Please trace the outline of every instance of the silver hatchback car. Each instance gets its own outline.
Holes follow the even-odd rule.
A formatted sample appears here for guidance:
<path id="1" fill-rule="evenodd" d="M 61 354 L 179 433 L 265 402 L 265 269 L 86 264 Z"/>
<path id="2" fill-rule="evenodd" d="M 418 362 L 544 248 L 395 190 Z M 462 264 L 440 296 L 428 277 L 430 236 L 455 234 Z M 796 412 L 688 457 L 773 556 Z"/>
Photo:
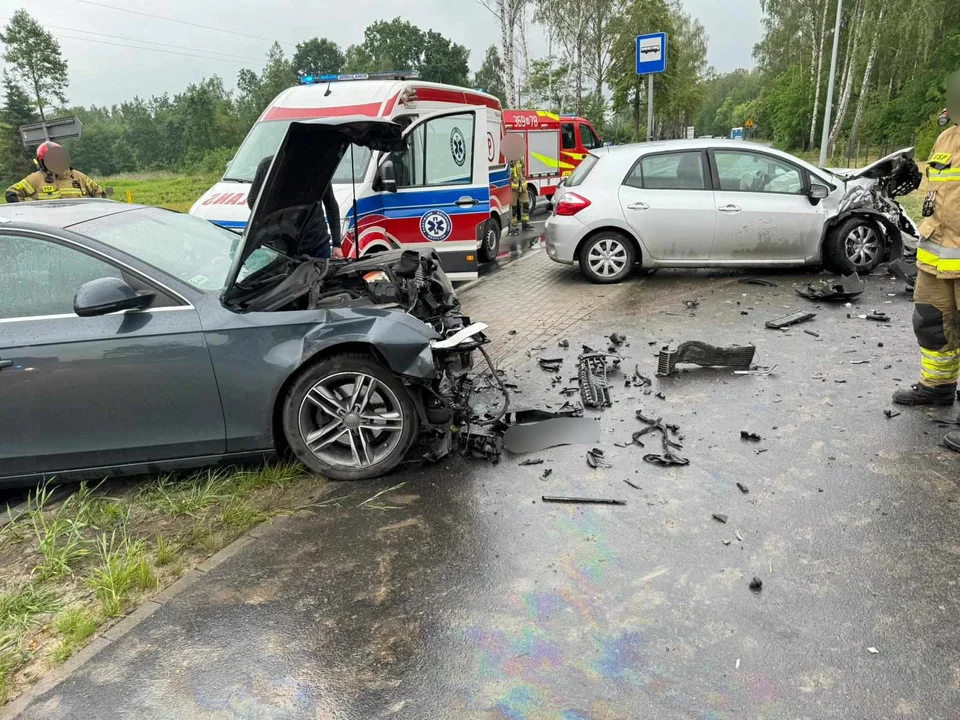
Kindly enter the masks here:
<path id="1" fill-rule="evenodd" d="M 647 143 L 596 149 L 589 154 L 558 191 L 553 212 L 546 224 L 546 246 L 549 256 L 559 263 L 579 264 L 584 275 L 593 282 L 609 283 L 622 281 L 634 267 L 747 267 L 790 266 L 825 263 L 838 273 L 868 272 L 885 260 L 899 256 L 905 239 L 915 238 L 917 229 L 894 198 L 919 179 L 910 148 L 893 154 L 862 170 L 842 172 L 819 169 L 791 155 L 764 146 L 736 141 L 706 138 Z"/>

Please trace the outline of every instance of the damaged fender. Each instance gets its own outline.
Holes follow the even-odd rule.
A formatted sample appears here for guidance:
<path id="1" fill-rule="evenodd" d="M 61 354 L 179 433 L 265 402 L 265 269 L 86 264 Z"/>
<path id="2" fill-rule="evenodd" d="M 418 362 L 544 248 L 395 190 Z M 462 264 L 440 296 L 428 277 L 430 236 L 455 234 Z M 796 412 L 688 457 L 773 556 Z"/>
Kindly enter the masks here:
<path id="1" fill-rule="evenodd" d="M 327 319 L 304 336 L 300 365 L 318 354 L 334 349 L 339 345 L 362 344 L 371 346 L 384 361 L 390 370 L 400 375 L 423 380 L 432 380 L 439 377 L 430 342 L 440 339 L 440 335 L 428 325 L 410 315 L 376 308 L 359 308 L 327 311 Z"/>

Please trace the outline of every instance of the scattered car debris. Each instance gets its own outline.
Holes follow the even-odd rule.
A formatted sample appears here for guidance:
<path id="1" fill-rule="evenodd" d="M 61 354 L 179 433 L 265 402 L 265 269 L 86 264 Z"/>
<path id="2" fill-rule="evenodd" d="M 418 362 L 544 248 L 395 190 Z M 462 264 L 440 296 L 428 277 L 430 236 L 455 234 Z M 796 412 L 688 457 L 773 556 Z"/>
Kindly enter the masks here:
<path id="1" fill-rule="evenodd" d="M 803 331 L 806 335 L 807 334 L 816 338 L 820 338 L 820 334 L 818 332 L 807 329 Z"/>
<path id="2" fill-rule="evenodd" d="M 713 513 L 711 517 L 715 520 L 723 524 L 726 524 L 728 520 L 728 516 L 723 514 L 717 513 Z"/>
<path id="3" fill-rule="evenodd" d="M 626 340 L 626 336 L 618 333 L 614 332 L 608 338 L 611 344 L 615 346 L 619 346 L 623 344 Z"/>
<path id="4" fill-rule="evenodd" d="M 721 542 L 725 545 L 730 545 L 732 541 L 728 539 L 724 538 Z"/>
<path id="5" fill-rule="evenodd" d="M 740 435 L 741 439 L 745 440 L 754 441 L 760 441 L 763 439 L 758 433 L 750 432 L 745 430 L 741 430 Z"/>
<path id="6" fill-rule="evenodd" d="M 736 370 L 733 374 L 737 375 L 760 376 L 767 376 L 772 374 L 779 365 L 774 365 L 769 367 L 759 367 L 749 370 Z"/>
<path id="7" fill-rule="evenodd" d="M 684 305 L 689 309 L 695 309 L 699 307 L 700 303 L 696 300 L 685 300 Z"/>
<path id="8" fill-rule="evenodd" d="M 878 654 L 879 650 L 875 647 L 871 647 L 873 646 L 867 648 L 868 652 L 872 654 Z"/>
<path id="9" fill-rule="evenodd" d="M 778 287 L 777 283 L 772 281 L 758 278 L 752 278 L 747 277 L 738 279 L 738 284 L 743 284 L 763 286 L 770 287 Z"/>
<path id="10" fill-rule="evenodd" d="M 873 310 L 870 314 L 857 316 L 861 319 L 865 319 L 873 321 L 882 322 L 890 322 L 890 316 L 885 313 L 879 311 Z"/>
<path id="11" fill-rule="evenodd" d="M 605 459 L 603 451 L 598 448 L 593 448 L 587 452 L 586 457 L 587 464 L 593 469 L 602 468 L 612 468 L 612 465 Z"/>
<path id="12" fill-rule="evenodd" d="M 749 492 L 749 488 L 742 483 L 737 481 L 736 486 L 740 491 L 740 492 L 744 494 L 748 494 Z"/>
<path id="13" fill-rule="evenodd" d="M 913 291 L 916 281 L 918 272 L 915 261 L 909 262 L 907 258 L 900 258 L 887 264 L 887 268 L 888 272 L 905 283 L 908 291 Z"/>
<path id="14" fill-rule="evenodd" d="M 541 498 L 543 502 L 554 503 L 585 504 L 595 504 L 616 505 L 621 506 L 626 505 L 626 501 L 607 498 L 561 496 L 543 495 Z"/>
<path id="15" fill-rule="evenodd" d="M 757 577 L 753 577 L 749 584 L 750 591 L 758 592 L 762 591 L 763 583 L 761 579 Z"/>
<path id="16" fill-rule="evenodd" d="M 800 311 L 772 320 L 766 322 L 765 326 L 770 329 L 782 329 L 792 325 L 808 321 L 816 317 L 816 313 Z"/>
<path id="17" fill-rule="evenodd" d="M 870 360 L 853 360 L 849 362 L 852 365 L 856 365 L 869 364 Z"/>
<path id="18" fill-rule="evenodd" d="M 525 459 L 518 464 L 521 466 L 530 466 L 539 465 L 544 463 L 544 459 Z"/>
<path id="19" fill-rule="evenodd" d="M 551 372 L 555 372 L 559 371 L 563 361 L 563 358 L 548 358 L 538 357 L 537 361 L 541 369 Z"/>
<path id="20" fill-rule="evenodd" d="M 509 426 L 503 434 L 503 447 L 512 453 L 521 454 L 542 450 L 562 445 L 583 444 L 593 444 L 600 440 L 600 425 L 593 419 L 570 417 L 555 417 L 550 419 L 513 425 Z"/>
<path id="21" fill-rule="evenodd" d="M 901 415 L 901 412 L 889 409 L 884 410 L 884 415 L 889 419 L 891 419 Z"/>
<path id="22" fill-rule="evenodd" d="M 685 466 L 689 464 L 689 460 L 677 455 L 672 451 L 682 449 L 681 439 L 677 425 L 663 423 L 661 418 L 653 419 L 645 417 L 641 410 L 636 410 L 636 418 L 646 424 L 646 428 L 633 433 L 632 438 L 633 443 L 641 447 L 645 447 L 641 438 L 650 433 L 659 432 L 661 436 L 662 454 L 656 454 L 652 453 L 644 455 L 642 459 L 647 463 L 663 466 Z M 671 435 L 676 436 L 675 440 Z"/>
<path id="23" fill-rule="evenodd" d="M 509 330 L 507 334 L 510 336 L 513 336 L 517 334 L 517 331 L 515 330 Z"/>
<path id="24" fill-rule="evenodd" d="M 585 353 L 579 357 L 579 365 L 578 378 L 580 392 L 583 404 L 587 407 L 600 408 L 610 407 L 612 403 L 609 394 L 609 386 L 607 380 L 607 360 L 608 354 L 594 351 L 585 346 Z"/>
<path id="25" fill-rule="evenodd" d="M 656 392 L 655 397 L 662 400 L 666 400 L 666 395 L 662 392 Z"/>
<path id="26" fill-rule="evenodd" d="M 738 541 L 741 542 L 743 541 L 743 537 L 741 531 L 738 529 L 735 530 L 735 535 Z"/>
<path id="27" fill-rule="evenodd" d="M 856 272 L 836 280 L 829 281 L 823 280 L 809 284 L 804 288 L 796 289 L 797 294 L 810 300 L 830 302 L 847 302 L 858 298 L 866 289 L 866 285 Z"/>
<path id="28" fill-rule="evenodd" d="M 545 480 L 551 476 L 553 472 L 552 468 L 546 468 L 543 472 L 540 479 Z"/>
<path id="29" fill-rule="evenodd" d="M 631 487 L 637 490 L 641 490 L 642 488 L 629 480 L 624 479 L 623 482 L 630 486 Z"/>
<path id="30" fill-rule="evenodd" d="M 564 348 L 568 348 L 569 346 L 569 341 L 566 339 L 561 339 L 558 343 L 558 347 Z"/>
<path id="31" fill-rule="evenodd" d="M 643 387 L 652 385 L 652 380 L 640 373 L 639 369 L 639 365 L 635 365 L 635 369 L 634 374 L 632 378 L 633 385 L 636 387 Z"/>
<path id="32" fill-rule="evenodd" d="M 737 367 L 745 369 L 750 369 L 756 350 L 754 345 L 742 346 L 732 346 L 724 348 L 710 345 L 699 341 L 688 341 L 680 344 L 675 350 L 665 347 L 661 349 L 658 358 L 658 365 L 657 376 L 662 377 L 668 376 L 676 372 L 678 363 L 690 363 L 706 367 Z"/>

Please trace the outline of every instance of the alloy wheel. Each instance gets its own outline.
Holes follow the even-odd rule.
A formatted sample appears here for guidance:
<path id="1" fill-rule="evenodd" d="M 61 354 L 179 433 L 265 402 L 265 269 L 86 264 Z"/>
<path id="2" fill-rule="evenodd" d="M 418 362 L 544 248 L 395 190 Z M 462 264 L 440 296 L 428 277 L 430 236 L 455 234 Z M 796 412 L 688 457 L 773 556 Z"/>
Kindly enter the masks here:
<path id="1" fill-rule="evenodd" d="M 628 253 L 626 247 L 619 241 L 613 238 L 604 238 L 595 243 L 588 252 L 587 261 L 589 267 L 596 275 L 602 278 L 609 278 L 614 277 L 622 273 L 628 261 Z"/>
<path id="2" fill-rule="evenodd" d="M 844 250 L 849 261 L 858 268 L 868 267 L 876 261 L 882 251 L 882 244 L 876 230 L 868 225 L 862 224 L 852 229 L 847 236 L 844 243 Z"/>
<path id="3" fill-rule="evenodd" d="M 299 426 L 301 436 L 308 449 L 322 461 L 330 465 L 345 468 L 368 468 L 387 458 L 399 445 L 404 427 L 404 419 L 400 402 L 392 390 L 372 375 L 359 372 L 344 372 L 327 376 L 317 383 L 306 393 L 300 407 Z"/>

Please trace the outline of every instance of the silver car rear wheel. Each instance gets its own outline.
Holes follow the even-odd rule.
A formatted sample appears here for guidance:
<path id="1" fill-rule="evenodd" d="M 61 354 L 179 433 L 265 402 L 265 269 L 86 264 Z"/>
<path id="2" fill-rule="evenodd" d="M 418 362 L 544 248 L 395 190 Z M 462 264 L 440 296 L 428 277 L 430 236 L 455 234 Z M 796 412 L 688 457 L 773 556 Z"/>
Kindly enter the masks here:
<path id="1" fill-rule="evenodd" d="M 588 240 L 580 252 L 580 265 L 583 272 L 592 282 L 601 283 L 612 283 L 619 282 L 629 274 L 633 267 L 635 260 L 635 252 L 631 242 L 618 233 L 610 232 L 604 232 Z"/>

